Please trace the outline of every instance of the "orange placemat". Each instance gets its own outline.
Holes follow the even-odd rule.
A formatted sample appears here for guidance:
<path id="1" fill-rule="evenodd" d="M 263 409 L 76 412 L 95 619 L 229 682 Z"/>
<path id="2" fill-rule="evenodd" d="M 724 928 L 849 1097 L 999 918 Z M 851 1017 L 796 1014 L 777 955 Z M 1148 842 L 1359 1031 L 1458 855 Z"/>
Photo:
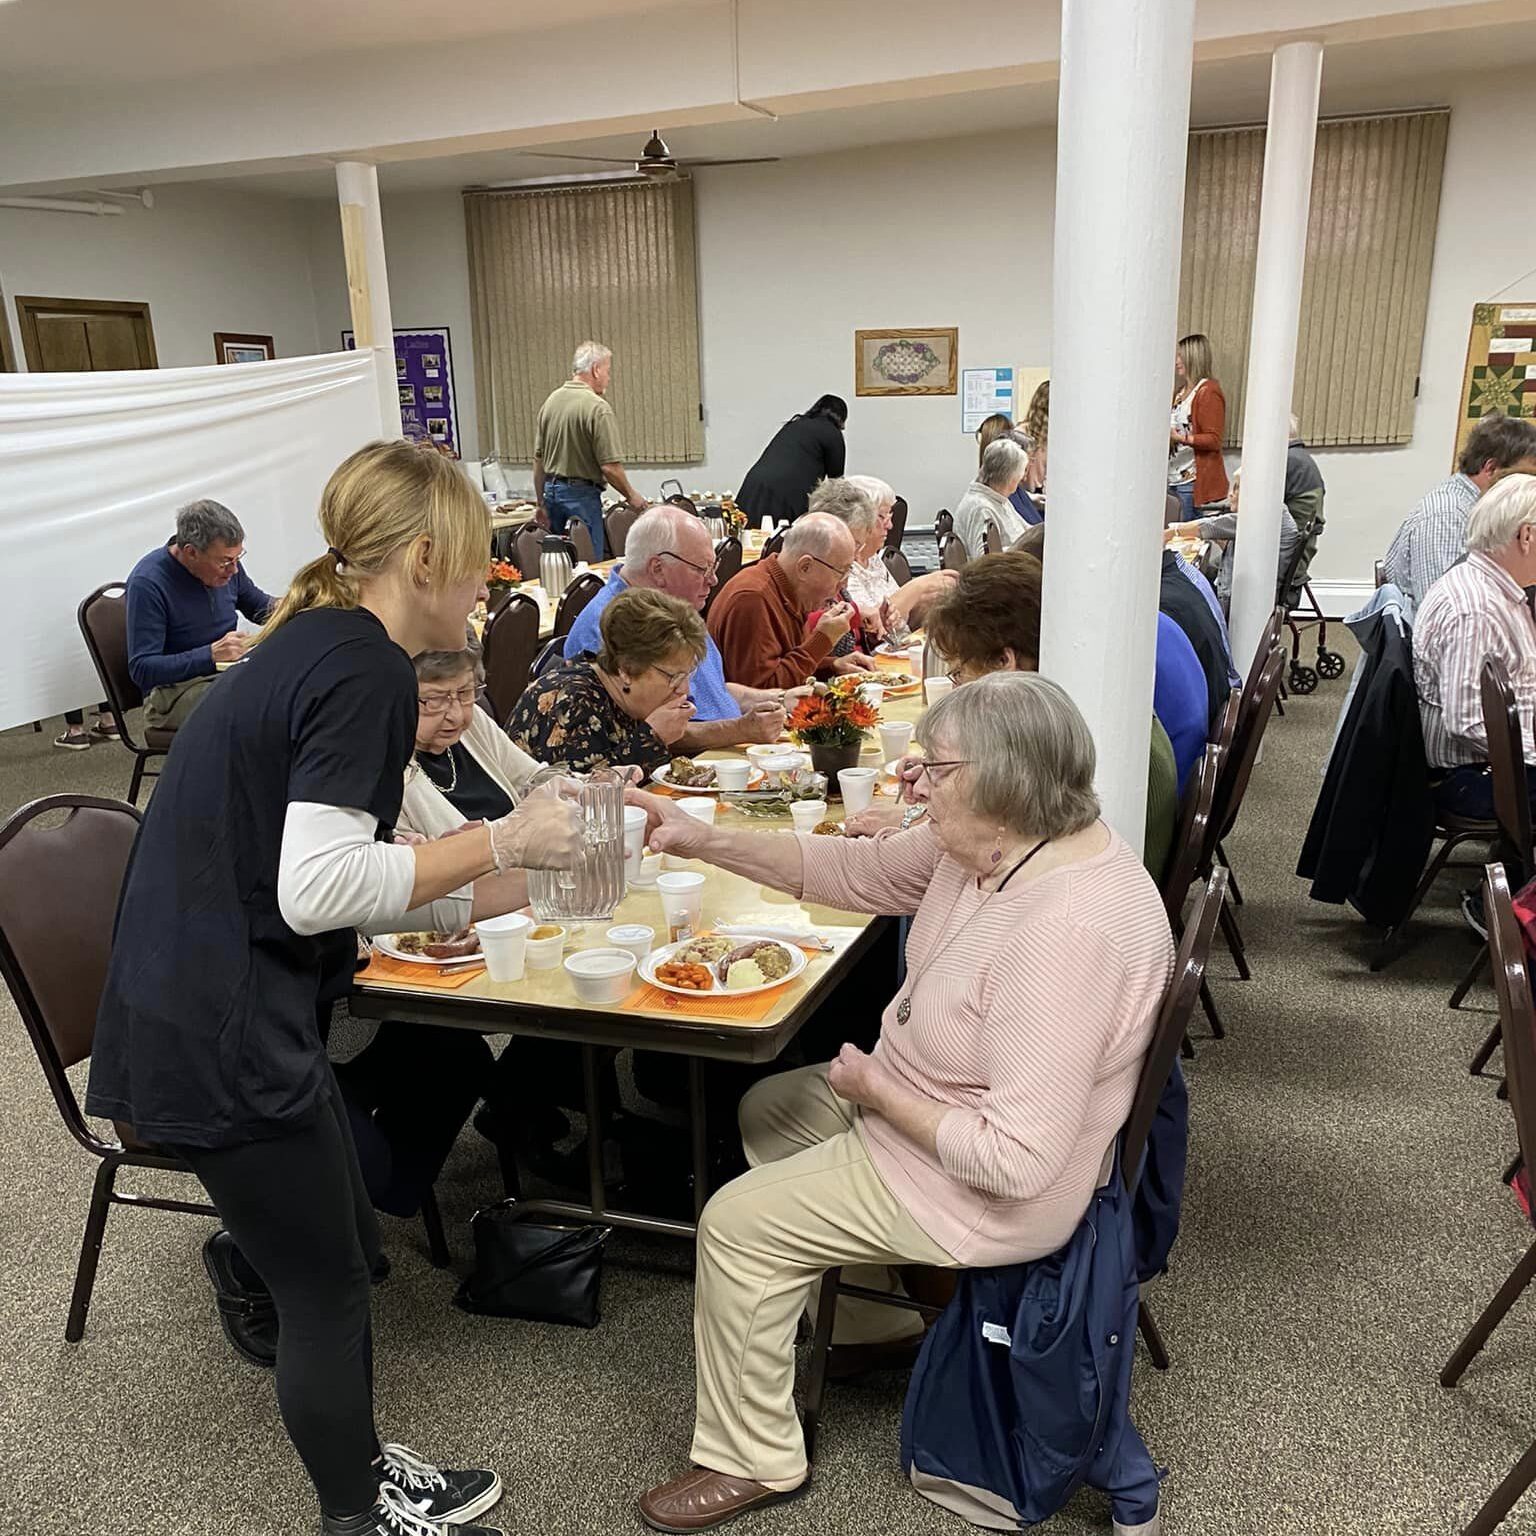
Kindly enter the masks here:
<path id="1" fill-rule="evenodd" d="M 750 1022 L 762 1021 L 772 1010 L 781 989 L 744 996 L 734 996 L 721 992 L 686 996 L 665 991 L 648 983 L 643 983 L 620 1005 L 623 1011 L 642 1011 L 676 1015 L 713 1017 Z"/>
<path id="2" fill-rule="evenodd" d="M 400 961 L 375 950 L 369 964 L 354 977 L 357 982 L 409 985 L 414 988 L 457 989 L 484 972 L 484 964 L 439 968 Z"/>

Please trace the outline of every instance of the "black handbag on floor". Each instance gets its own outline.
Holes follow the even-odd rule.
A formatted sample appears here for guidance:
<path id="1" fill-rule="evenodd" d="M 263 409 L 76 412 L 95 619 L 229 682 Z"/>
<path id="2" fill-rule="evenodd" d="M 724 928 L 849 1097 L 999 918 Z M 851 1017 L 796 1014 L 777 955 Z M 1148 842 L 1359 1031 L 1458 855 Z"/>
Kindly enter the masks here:
<path id="1" fill-rule="evenodd" d="M 454 1300 L 459 1307 L 475 1314 L 547 1322 L 591 1328 L 597 1325 L 603 1249 L 612 1228 L 588 1225 L 558 1226 L 519 1219 L 516 1201 L 510 1199 L 476 1211 L 471 1223 L 476 1255 L 475 1268 L 459 1288 Z"/>

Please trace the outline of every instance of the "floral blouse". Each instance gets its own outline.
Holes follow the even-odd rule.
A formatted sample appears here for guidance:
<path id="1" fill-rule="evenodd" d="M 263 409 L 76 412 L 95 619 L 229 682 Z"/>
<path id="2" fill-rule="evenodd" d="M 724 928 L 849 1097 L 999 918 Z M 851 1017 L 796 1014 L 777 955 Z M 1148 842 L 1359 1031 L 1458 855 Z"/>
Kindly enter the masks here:
<path id="1" fill-rule="evenodd" d="M 632 718 L 619 707 L 596 674 L 592 655 L 586 653 L 532 680 L 512 712 L 506 731 L 515 743 L 537 760 L 585 773 L 599 766 L 637 765 L 647 774 L 670 761 L 671 751 L 645 720 Z"/>

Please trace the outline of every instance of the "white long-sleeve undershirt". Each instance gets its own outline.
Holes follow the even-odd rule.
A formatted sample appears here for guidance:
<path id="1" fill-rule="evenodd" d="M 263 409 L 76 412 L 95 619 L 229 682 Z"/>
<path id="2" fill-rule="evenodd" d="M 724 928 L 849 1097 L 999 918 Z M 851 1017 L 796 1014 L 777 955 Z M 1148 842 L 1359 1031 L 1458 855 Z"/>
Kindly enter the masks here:
<path id="1" fill-rule="evenodd" d="M 309 802 L 292 802 L 287 807 L 279 859 L 278 898 L 282 918 L 297 934 L 312 935 L 350 926 L 365 934 L 403 930 L 458 931 L 471 922 L 474 889 L 471 884 L 420 908 L 407 910 L 416 875 L 414 850 L 408 845 L 380 842 L 375 835 L 378 820 L 364 810 Z"/>

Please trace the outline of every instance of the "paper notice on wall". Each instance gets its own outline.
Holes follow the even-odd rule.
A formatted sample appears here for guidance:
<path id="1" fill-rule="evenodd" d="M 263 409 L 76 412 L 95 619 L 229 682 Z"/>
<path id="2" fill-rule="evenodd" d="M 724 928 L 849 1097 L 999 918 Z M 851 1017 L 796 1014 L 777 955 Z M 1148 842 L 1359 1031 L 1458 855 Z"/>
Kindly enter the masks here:
<path id="1" fill-rule="evenodd" d="M 961 370 L 962 431 L 974 435 L 984 418 L 994 414 L 1004 414 L 1012 420 L 1015 414 L 1014 371 L 1010 366 Z"/>

